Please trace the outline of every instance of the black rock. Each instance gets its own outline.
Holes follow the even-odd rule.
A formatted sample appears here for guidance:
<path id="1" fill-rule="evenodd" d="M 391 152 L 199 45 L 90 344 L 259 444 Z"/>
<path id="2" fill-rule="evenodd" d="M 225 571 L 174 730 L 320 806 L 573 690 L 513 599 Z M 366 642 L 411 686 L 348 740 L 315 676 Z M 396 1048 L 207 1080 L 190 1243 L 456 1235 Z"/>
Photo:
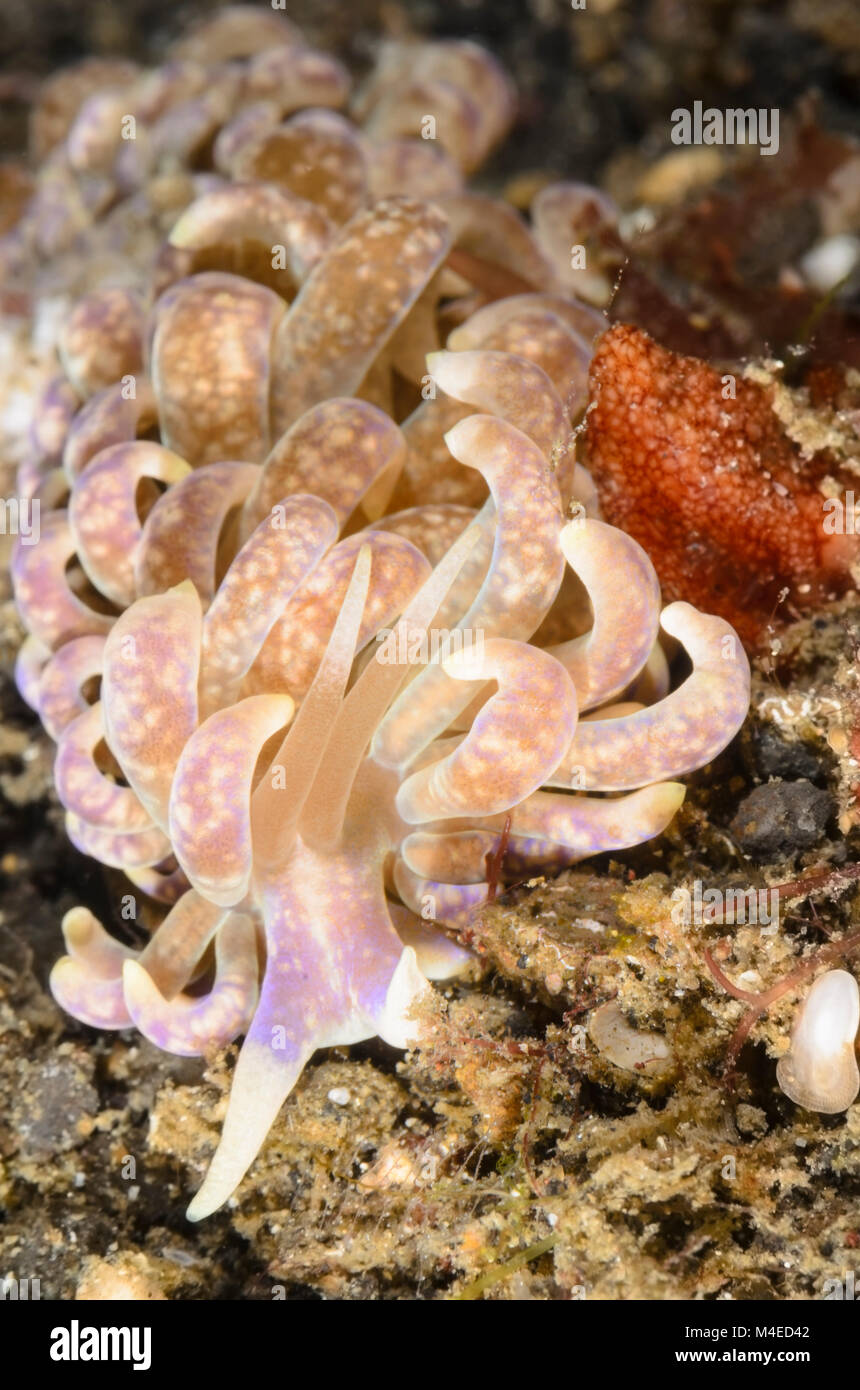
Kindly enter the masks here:
<path id="1" fill-rule="evenodd" d="M 752 741 L 754 760 L 760 774 L 765 777 L 794 778 L 817 780 L 826 774 L 826 768 L 813 750 L 800 741 L 787 741 L 770 725 L 760 725 L 754 729 Z"/>
<path id="2" fill-rule="evenodd" d="M 796 781 L 774 781 L 756 788 L 743 800 L 729 827 L 744 853 L 759 860 L 811 848 L 822 839 L 827 823 L 834 811 L 834 800 L 828 792 L 817 788 L 808 780 L 804 778 Z"/>

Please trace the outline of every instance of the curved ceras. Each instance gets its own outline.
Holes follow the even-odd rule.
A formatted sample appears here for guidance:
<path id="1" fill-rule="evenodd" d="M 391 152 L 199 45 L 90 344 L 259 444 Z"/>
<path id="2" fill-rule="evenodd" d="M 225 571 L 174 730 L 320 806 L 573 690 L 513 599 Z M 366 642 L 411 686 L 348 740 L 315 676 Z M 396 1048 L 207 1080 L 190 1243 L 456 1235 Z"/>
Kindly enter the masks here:
<path id="1" fill-rule="evenodd" d="M 135 485 L 141 474 L 174 484 L 189 464 L 196 468 L 212 459 L 222 474 L 217 490 L 208 480 L 195 489 L 202 516 L 189 507 L 184 517 L 193 517 L 201 558 L 186 571 L 210 600 L 215 580 L 209 561 L 218 542 L 219 528 L 233 505 L 246 500 L 250 463 L 223 464 L 224 455 L 263 462 L 276 440 L 253 507 L 278 501 L 279 479 L 289 473 L 289 492 L 302 491 L 302 456 L 315 492 L 330 467 L 350 453 L 356 462 L 356 492 L 351 501 L 333 479 L 331 494 L 346 514 L 365 500 L 368 517 L 381 514 L 406 450 L 398 428 L 368 402 L 343 400 L 340 420 L 332 419 L 337 404 L 320 399 L 319 421 L 300 416 L 301 438 L 279 437 L 269 415 L 270 375 L 278 365 L 273 329 L 283 319 L 285 348 L 301 355 L 310 398 L 327 396 L 326 358 L 349 390 L 358 386 L 370 362 L 405 318 L 446 248 L 443 219 L 427 204 L 398 197 L 376 205 L 335 238 L 318 276 L 291 309 L 273 291 L 235 275 L 207 272 L 181 281 L 161 296 L 151 318 L 144 354 L 153 378 L 140 377 L 130 400 L 120 383 L 95 392 L 73 420 L 68 402 L 52 434 L 49 410 L 39 423 L 44 458 L 56 458 L 66 431 L 65 470 L 72 492 L 70 512 L 48 512 L 43 519 L 43 542 L 37 547 L 17 547 L 14 570 L 18 601 L 30 631 L 50 650 L 88 633 L 106 633 L 113 615 L 90 604 L 68 586 L 68 561 L 77 553 L 96 589 L 119 605 L 184 577 L 170 557 L 173 538 L 165 518 L 174 504 L 169 486 L 142 546 Z M 347 294 L 346 271 L 353 254 L 372 264 L 384 240 L 394 270 L 380 286 L 378 265 L 368 287 L 376 319 L 352 304 L 356 343 L 353 368 L 344 372 L 345 317 L 338 312 L 336 334 L 317 339 L 314 352 L 303 339 L 302 323 L 321 328 L 313 306 L 318 295 L 328 303 L 330 317 Z M 217 238 L 227 219 L 237 226 L 252 190 L 237 188 L 219 200 L 203 197 L 190 211 L 179 240 Z M 89 364 L 95 331 L 106 326 L 103 305 L 92 295 L 79 309 L 67 334 L 69 359 Z M 40 655 L 32 643 L 20 666 L 22 690 L 32 699 Z M 157 418 L 165 446 L 134 439 Z M 76 367 L 76 379 L 92 389 L 99 384 Z M 127 365 L 120 340 L 114 359 Z M 327 439 L 331 464 L 321 457 Z"/>
<path id="2" fill-rule="evenodd" d="M 216 170 L 234 179 L 266 179 L 324 209 L 337 224 L 374 199 L 403 191 L 426 196 L 459 191 L 463 168 L 473 168 L 505 132 L 514 112 L 509 80 L 488 53 L 464 42 L 423 43 L 394 59 L 387 51 L 384 80 L 366 85 L 360 106 L 366 133 L 336 113 L 349 99 L 350 76 L 334 57 L 306 48 L 298 31 L 279 16 L 243 7 L 238 27 L 266 35 L 265 51 L 256 51 L 231 36 L 229 43 L 205 39 L 175 46 L 165 66 L 149 72 L 120 70 L 68 72 L 57 79 L 63 91 L 47 93 L 36 127 L 50 131 L 54 157 L 43 173 L 27 231 L 45 249 L 69 239 L 73 213 L 84 227 L 103 216 L 121 223 L 124 205 L 135 201 L 153 217 L 149 191 L 164 171 L 172 174 L 203 162 L 209 149 Z M 439 148 L 429 150 L 415 112 L 428 100 L 441 119 Z M 129 115 L 136 121 L 134 141 L 120 138 Z M 109 83 L 105 92 L 91 89 L 100 79 Z"/>
<path id="3" fill-rule="evenodd" d="M 744 656 L 728 627 L 691 610 L 687 622 L 675 626 L 675 606 L 664 615 L 664 628 L 683 639 L 695 663 L 695 674 L 676 695 L 651 710 L 580 726 L 559 765 L 541 779 L 547 784 L 593 790 L 616 789 L 615 783 L 604 784 L 594 775 L 593 758 L 579 764 L 581 748 L 598 745 L 602 729 L 612 730 L 620 764 L 634 755 L 626 778 L 617 788 L 637 787 L 661 778 L 661 784 L 613 802 L 560 798 L 541 792 L 540 816 L 515 809 L 508 824 L 508 866 L 512 871 L 570 864 L 602 847 L 620 848 L 660 832 L 683 800 L 683 788 L 670 780 L 714 757 L 743 719 L 748 701 L 749 670 Z M 650 560 L 636 543 L 599 521 L 582 516 L 559 531 L 560 549 L 587 589 L 594 617 L 586 635 L 549 649 L 573 678 L 584 710 L 605 704 L 628 688 L 641 670 L 650 670 L 648 684 L 660 694 L 664 663 L 658 646 L 659 588 Z M 429 902 L 438 920 L 461 927 L 487 893 L 486 866 L 502 827 L 497 817 L 494 828 L 444 831 L 407 837 L 395 869 L 395 883 L 403 899 L 418 912 Z M 431 356 L 436 379 L 451 395 L 502 408 L 512 373 L 497 353 L 465 352 Z M 443 710 L 431 731 L 437 735 L 456 711 L 457 696 L 444 705 L 445 678 L 438 669 L 422 675 L 400 699 L 409 701 L 424 682 L 432 693 L 433 715 L 439 701 Z M 402 771 L 415 749 L 397 736 L 396 707 L 375 738 L 374 752 L 385 761 L 399 758 Z M 561 413 L 551 410 L 524 416 L 518 401 L 519 418 L 538 440 L 561 429 Z M 457 434 L 469 426 L 477 433 L 481 424 L 474 418 L 457 426 L 450 447 L 457 454 Z M 698 739 L 688 717 L 697 708 L 706 740 Z M 460 753 L 457 747 L 436 766 L 440 772 Z M 432 777 L 432 768 L 424 768 L 405 784 Z M 650 759 L 635 756 L 651 735 Z M 482 375 L 479 362 L 486 356 L 488 371 Z M 711 644 L 700 641 L 705 629 L 711 636 Z M 713 665 L 716 647 L 723 667 Z"/>
<path id="4" fill-rule="evenodd" d="M 244 7 L 241 13 L 228 9 L 224 15 L 237 17 L 242 39 L 215 40 L 215 24 L 211 25 L 212 38 L 174 45 L 170 60 L 161 68 L 146 72 L 117 73 L 107 90 L 91 92 L 94 74 L 87 73 L 86 98 L 75 113 L 71 106 L 68 127 L 53 152 L 53 167 L 79 178 L 78 197 L 98 211 L 97 198 L 109 199 L 133 193 L 160 172 L 186 166 L 205 144 L 215 141 L 247 103 L 267 103 L 273 123 L 301 107 L 342 106 L 349 94 L 349 75 L 335 59 L 305 47 L 299 32 L 279 15 Z M 135 140 L 122 140 L 123 120 L 135 118 Z M 250 36 L 255 28 L 265 36 L 265 51 L 257 51 Z M 49 100 L 42 124 L 59 119 Z M 69 88 L 75 77 L 74 70 L 57 78 Z"/>
<path id="5" fill-rule="evenodd" d="M 89 398 L 71 430 L 83 436 L 69 445 L 64 465 L 71 478 L 94 456 L 93 433 L 113 423 L 104 444 L 125 441 L 152 422 L 152 395 L 138 365 L 142 356 L 155 381 L 162 441 L 193 465 L 227 456 L 261 459 L 289 418 L 278 411 L 279 382 L 302 373 L 311 358 L 317 362 L 306 398 L 293 394 L 290 410 L 296 415 L 314 394 L 321 398 L 335 390 L 373 392 L 388 406 L 385 355 L 396 350 L 397 368 L 418 381 L 417 362 L 435 328 L 431 316 L 440 291 L 429 280 L 461 231 L 456 202 L 448 203 L 444 219 L 430 204 L 395 196 L 358 211 L 340 233 L 315 203 L 281 187 L 257 183 L 222 186 L 197 198 L 175 224 L 164 252 L 172 269 L 141 344 L 140 297 L 125 291 L 96 291 L 80 302 L 66 332 L 65 359 L 80 392 Z M 560 354 L 551 342 L 562 321 L 576 334 L 590 324 L 585 306 L 571 307 L 558 297 L 536 294 L 515 297 L 515 316 L 532 315 L 532 332 L 498 314 L 475 318 L 493 328 L 485 346 L 537 356 L 566 399 L 572 389 L 580 407 L 586 357 L 573 361 L 569 334 Z M 522 241 L 526 258 L 541 256 L 523 223 L 515 219 L 500 239 L 500 258 L 516 260 L 515 244 Z M 126 399 L 124 385 L 101 386 L 104 360 L 133 375 L 141 398 Z M 275 237 L 282 239 L 287 261 L 283 285 L 261 262 L 269 263 Z M 410 461 L 428 453 L 428 442 L 418 409 Z M 443 431 L 432 425 L 431 469 L 436 472 Z M 133 309 L 131 325 L 116 322 L 122 301 Z M 331 123 L 343 119 L 322 111 L 311 114 Z M 475 195 L 460 195 L 459 203 L 475 207 Z M 343 272 L 351 264 L 357 269 L 352 284 Z M 367 301 L 355 288 L 368 279 Z M 324 325 L 338 323 L 334 340 Z M 270 394 L 275 417 L 267 418 Z M 479 198 L 483 220 L 490 215 Z M 448 468 L 445 483 L 455 484 Z"/>
<path id="6" fill-rule="evenodd" d="M 292 617 L 282 587 L 266 567 L 265 552 L 278 553 L 278 531 L 302 522 L 287 494 L 313 482 L 335 504 L 325 512 L 326 549 L 368 490 L 395 478 L 405 449 L 397 427 L 368 402 L 334 400 L 312 410 L 286 436 L 263 469 L 251 464 L 220 463 L 190 472 L 185 462 L 158 444 L 142 441 L 107 447 L 72 484 L 71 527 L 64 511 L 48 514 L 40 546 L 17 548 L 14 569 L 19 607 L 36 634 L 25 645 L 18 667 L 19 686 L 57 738 L 71 718 L 88 708 L 79 691 L 87 680 L 101 673 L 102 639 L 115 619 L 90 607 L 69 588 L 66 569 L 69 558 L 76 553 L 97 587 L 119 604 L 191 578 L 208 608 L 215 597 L 219 539 L 230 510 L 244 503 L 248 530 L 271 510 L 274 526 L 261 531 L 262 542 L 249 545 L 222 586 L 206 627 L 206 644 L 218 647 L 219 614 L 229 607 L 230 588 L 245 596 L 245 607 L 255 613 L 242 638 L 253 645 L 255 628 L 263 621 L 267 633 L 275 617 L 283 614 L 261 656 L 261 669 L 249 688 L 265 687 L 267 669 L 275 681 L 284 679 L 283 637 L 300 622 L 325 633 L 324 611 L 308 618 L 307 608 L 327 598 L 331 619 L 345 582 L 323 571 Z M 403 582 L 423 563 L 412 545 L 381 534 L 373 544 L 386 551 L 386 562 L 403 572 Z M 140 527 L 135 504 L 137 484 L 144 476 L 172 482 Z M 354 541 L 332 552 L 329 566 L 343 575 Z M 241 663 L 241 652 L 235 644 L 218 659 Z M 321 650 L 318 643 L 305 656 L 312 672 Z M 377 617 L 391 621 L 398 610 L 395 602 Z M 270 504 L 283 492 L 283 503 Z M 352 473 L 345 461 L 355 459 Z"/>
<path id="7" fill-rule="evenodd" d="M 504 415 L 550 453 L 564 504 L 575 491 L 578 500 L 585 501 L 582 489 L 588 475 L 574 460 L 570 430 L 585 405 L 590 346 L 580 331 L 547 304 L 563 303 L 548 296 L 524 295 L 500 301 L 496 309 L 513 302 L 517 308 L 506 315 L 482 310 L 448 336 L 448 351 L 427 354 L 428 378 L 438 390 L 422 402 L 402 424 L 408 452 L 395 500 L 401 504 L 420 498 L 425 504 L 443 500 L 479 506 L 486 496 L 486 486 L 480 475 L 463 471 L 447 447 L 446 433 L 476 407 Z M 485 331 L 463 337 L 473 320 L 485 323 Z"/>
<path id="8" fill-rule="evenodd" d="M 222 705 L 240 680 L 279 614 L 289 612 L 290 594 L 300 594 L 314 566 L 336 539 L 339 523 L 331 507 L 319 498 L 287 497 L 279 508 L 281 526 L 270 518 L 258 527 L 235 560 L 202 621 L 198 603 L 186 584 L 163 618 L 161 598 L 144 600 L 153 607 L 142 636 L 126 631 L 122 618 L 112 631 L 109 645 L 99 642 L 73 663 L 67 659 L 92 639 L 68 643 L 48 665 L 68 669 L 63 685 L 64 713 L 57 763 L 58 792 L 69 810 L 69 830 L 77 845 L 105 861 L 130 870 L 154 865 L 173 849 L 159 827 L 166 827 L 163 784 L 149 784 L 159 767 L 171 768 L 195 724 L 197 705 L 178 699 L 171 679 L 184 668 L 198 636 L 205 668 L 201 711 Z M 375 586 L 376 622 L 391 620 L 429 566 L 408 541 L 381 533 L 370 538 L 369 548 L 379 552 L 388 581 Z M 183 524 L 200 519 L 194 473 L 163 497 L 148 521 L 159 542 L 150 552 L 150 571 L 158 569 L 158 557 Z M 136 692 L 136 674 L 147 659 L 146 636 L 161 625 L 156 643 L 168 640 L 178 614 L 176 661 L 155 662 L 161 673 L 157 696 L 141 701 Z M 214 517 L 222 521 L 225 501 L 248 495 L 253 480 L 242 465 L 212 465 L 218 481 L 228 484 Z M 121 789 L 97 768 L 92 754 L 103 732 L 119 758 L 131 786 Z M 88 709 L 80 694 L 80 683 L 103 666 L 111 714 L 102 721 L 100 705 Z M 201 578 L 214 567 L 211 532 L 202 548 L 202 564 L 194 559 L 202 547 L 191 546 L 192 570 Z M 283 724 L 293 703 L 281 696 L 248 701 L 245 705 L 274 705 Z M 331 549 L 331 559 L 355 557 L 357 542 L 351 539 Z M 164 752 L 151 730 L 165 725 L 177 741 Z M 180 808 L 172 828 L 178 845 L 182 842 Z M 353 432 L 360 421 L 363 402 L 354 402 Z M 177 638 L 182 630 L 191 637 L 191 646 L 183 649 Z M 114 1027 L 129 1022 L 126 1012 L 117 1010 Z M 174 928 L 169 918 L 158 934 L 169 936 Z M 106 1022 L 101 1004 L 92 1021 Z M 369 629 L 363 641 L 375 630 L 372 602 Z M 75 997 L 75 1010 L 82 1013 L 81 998 Z"/>
<path id="9" fill-rule="evenodd" d="M 681 601 L 668 605 L 659 619 L 663 630 L 680 641 L 692 660 L 693 671 L 680 687 L 651 706 L 622 716 L 582 722 L 548 785 L 584 787 L 596 791 L 621 791 L 663 778 L 682 775 L 711 761 L 727 744 L 726 730 L 738 730 L 749 707 L 750 668 L 746 655 L 732 627 L 722 619 L 701 613 L 692 606 Z"/>
<path id="10" fill-rule="evenodd" d="M 92 609 L 69 590 L 64 573 L 75 540 L 90 578 L 117 602 L 130 601 L 129 559 L 133 556 L 137 593 L 151 592 L 169 582 L 166 542 L 156 559 L 157 542 L 139 548 L 134 490 L 103 459 L 87 480 L 81 476 L 107 447 L 129 446 L 121 456 L 132 467 L 157 458 L 159 446 L 135 441 L 134 434 L 158 417 L 163 439 L 179 451 L 168 465 L 169 450 L 159 456 L 168 471 L 155 467 L 148 472 L 173 482 L 186 461 L 197 466 L 232 443 L 241 457 L 256 458 L 272 436 L 266 405 L 270 367 L 266 364 L 273 326 L 284 313 L 283 302 L 264 287 L 235 276 L 207 273 L 184 280 L 160 298 L 147 337 L 146 355 L 155 381 L 138 377 L 136 392 L 129 400 L 120 384 L 95 391 L 70 425 L 64 457 L 65 472 L 73 486 L 73 511 L 77 534 L 68 533 L 60 516 L 46 522 L 58 535 L 53 583 L 37 577 L 41 594 L 56 586 L 61 620 L 45 629 L 46 602 L 40 602 L 38 614 L 27 603 L 27 573 L 21 573 L 16 586 L 31 628 L 53 646 L 89 631 L 106 632 L 110 616 Z M 435 214 L 396 198 L 362 215 L 342 248 L 337 240 L 319 268 L 324 295 L 337 302 L 339 267 L 347 251 L 365 241 L 369 257 L 378 251 L 378 233 L 389 235 L 393 218 L 402 217 L 392 260 L 401 262 L 406 241 L 422 244 L 423 226 L 436 247 L 417 271 L 426 281 L 444 248 L 433 225 Z M 207 244 L 228 226 L 238 227 L 257 191 L 240 187 L 199 198 L 173 233 L 179 243 Z M 69 361 L 91 362 L 96 331 L 116 320 L 114 299 L 103 306 L 97 294 L 82 301 L 67 334 Z M 369 515 L 379 514 L 397 477 L 404 437 L 384 418 L 381 433 L 390 435 L 390 469 L 376 470 L 374 496 L 361 499 Z M 399 279 L 389 318 L 380 320 L 373 351 L 381 350 L 394 322 L 403 322 L 417 291 L 411 267 Z M 286 444 L 285 469 L 301 466 L 288 432 L 275 444 L 265 476 L 276 474 L 275 459 Z M 127 519 L 123 527 L 103 526 L 103 498 L 122 506 Z M 309 464 L 324 467 L 320 445 L 321 429 L 305 441 Z M 240 401 L 231 382 L 218 386 L 222 362 L 229 361 L 235 379 L 247 382 Z M 45 544 L 37 555 L 19 551 L 20 567 L 42 565 L 51 547 Z M 379 429 L 370 421 L 367 402 L 359 425 L 363 447 Z M 223 489 L 231 494 L 226 511 L 241 494 L 241 464 Z M 113 360 L 132 366 L 131 348 L 120 335 Z M 93 390 L 99 383 L 76 367 L 79 389 Z M 198 490 L 198 504 L 206 511 L 211 488 L 208 482 Z M 557 369 L 571 368 L 569 336 Z M 278 203 L 279 191 L 269 190 L 278 208 L 296 210 L 296 202 Z M 213 581 L 193 571 L 194 582 L 209 589 Z M 552 339 L 545 322 L 533 342 Z M 325 402 L 321 423 L 329 427 L 331 403 Z M 502 345 L 530 349 L 515 337 Z M 114 561 L 126 569 L 121 579 L 112 568 Z M 285 329 L 294 322 L 291 309 L 284 320 Z M 92 538 L 91 553 L 86 550 L 87 530 Z M 22 682 L 33 685 L 22 666 Z M 344 359 L 339 335 L 337 360 Z M 198 519 L 197 534 L 208 530 Z M 294 306 L 301 319 L 302 299 Z M 99 558 L 98 548 L 113 552 Z M 317 470 L 313 490 L 321 484 Z M 331 441 L 343 437 L 331 430 Z"/>

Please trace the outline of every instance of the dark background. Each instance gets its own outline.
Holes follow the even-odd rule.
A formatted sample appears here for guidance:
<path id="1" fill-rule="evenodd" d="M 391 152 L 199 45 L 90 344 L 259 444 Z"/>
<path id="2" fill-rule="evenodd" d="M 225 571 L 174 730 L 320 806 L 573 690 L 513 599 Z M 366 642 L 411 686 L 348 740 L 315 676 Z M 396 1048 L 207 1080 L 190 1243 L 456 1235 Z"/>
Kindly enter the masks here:
<path id="1" fill-rule="evenodd" d="M 475 37 L 492 49 L 512 71 L 522 100 L 517 128 L 497 161 L 506 169 L 552 168 L 591 182 L 632 149 L 648 160 L 667 145 L 669 113 L 700 98 L 707 104 L 789 107 L 810 88 L 820 91 L 822 124 L 860 135 L 860 4 L 855 0 L 587 0 L 587 9 L 573 11 L 568 0 L 307 0 L 289 0 L 285 14 L 303 29 L 311 43 L 337 53 L 359 74 L 370 65 L 379 35 L 412 32 Z M 170 40 L 195 18 L 222 8 L 218 0 L 69 0 L 0 0 L 0 153 L 22 153 L 26 140 L 25 101 L 36 77 L 91 52 L 131 55 L 142 62 L 159 60 Z"/>

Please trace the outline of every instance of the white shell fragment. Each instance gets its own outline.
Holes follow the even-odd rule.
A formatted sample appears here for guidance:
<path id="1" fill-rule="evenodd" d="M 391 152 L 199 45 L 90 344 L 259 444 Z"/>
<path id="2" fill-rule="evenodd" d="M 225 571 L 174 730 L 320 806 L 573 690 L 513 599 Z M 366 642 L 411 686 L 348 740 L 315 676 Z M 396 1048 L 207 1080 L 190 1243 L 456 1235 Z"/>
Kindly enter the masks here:
<path id="1" fill-rule="evenodd" d="M 623 1070 L 640 1072 L 653 1076 L 666 1070 L 673 1061 L 671 1049 L 662 1035 L 637 1030 L 631 1027 L 616 1001 L 609 1001 L 591 1013 L 588 1028 L 589 1037 L 604 1058 Z"/>
<path id="2" fill-rule="evenodd" d="M 830 236 L 816 245 L 801 259 L 800 266 L 807 281 L 819 292 L 828 293 L 849 276 L 860 262 L 860 238 L 846 233 Z"/>
<path id="3" fill-rule="evenodd" d="M 860 990 L 853 975 L 842 969 L 827 972 L 816 980 L 799 1011 L 792 1034 L 790 1049 L 777 1065 L 777 1078 L 780 1088 L 791 1100 L 809 1110 L 824 1113 L 840 1113 L 851 1105 L 860 1091 L 860 1078 L 855 1051 L 855 1040 L 860 1024 Z"/>

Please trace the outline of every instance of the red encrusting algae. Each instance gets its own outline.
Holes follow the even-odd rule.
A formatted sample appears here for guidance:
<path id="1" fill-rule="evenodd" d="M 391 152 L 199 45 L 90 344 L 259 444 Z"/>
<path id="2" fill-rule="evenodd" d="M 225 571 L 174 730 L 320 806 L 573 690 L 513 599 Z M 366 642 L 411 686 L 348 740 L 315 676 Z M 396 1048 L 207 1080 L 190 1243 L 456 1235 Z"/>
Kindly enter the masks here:
<path id="1" fill-rule="evenodd" d="M 786 433 L 774 409 L 771 389 L 742 376 L 714 369 L 703 361 L 667 351 L 636 326 L 617 324 L 599 340 L 591 366 L 586 438 L 588 458 L 606 519 L 638 540 L 653 561 L 666 596 L 704 605 L 732 623 L 747 645 L 757 645 L 779 602 L 781 590 L 787 589 L 788 611 L 806 608 L 840 592 L 851 582 L 850 567 L 859 552 L 854 535 L 828 534 L 821 480 L 839 467 L 824 451 L 808 457 Z"/>

